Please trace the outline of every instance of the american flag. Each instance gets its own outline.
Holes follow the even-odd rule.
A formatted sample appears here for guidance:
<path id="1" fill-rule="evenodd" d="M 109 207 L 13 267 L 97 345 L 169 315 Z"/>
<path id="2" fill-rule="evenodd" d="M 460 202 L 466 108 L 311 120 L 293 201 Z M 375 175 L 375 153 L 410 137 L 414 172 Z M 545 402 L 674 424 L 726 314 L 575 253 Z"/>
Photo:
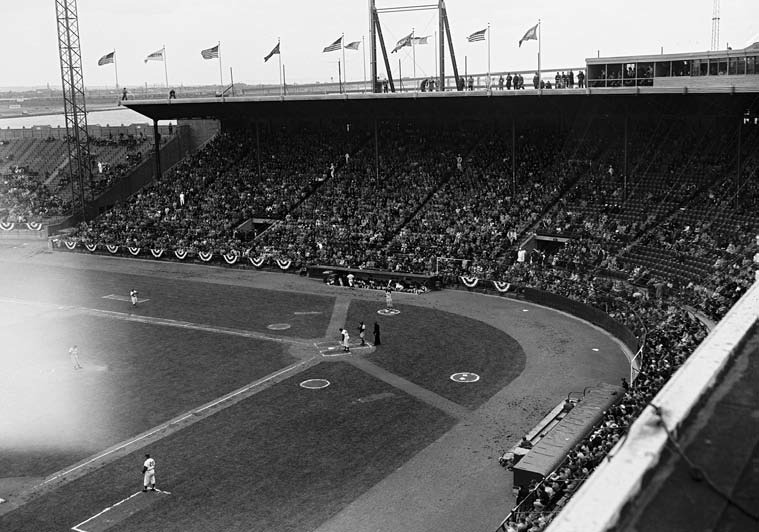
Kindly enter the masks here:
<path id="1" fill-rule="evenodd" d="M 164 50 L 163 48 L 159 50 L 148 55 L 144 61 L 146 63 L 149 61 L 164 61 Z"/>
<path id="2" fill-rule="evenodd" d="M 487 31 L 487 28 L 476 32 L 472 34 L 468 37 L 468 42 L 482 41 L 485 40 L 485 35 Z"/>
<path id="3" fill-rule="evenodd" d="M 345 45 L 346 50 L 347 49 L 354 50 L 358 50 L 361 43 L 360 41 L 355 41 Z"/>
<path id="4" fill-rule="evenodd" d="M 417 37 L 413 37 L 412 41 L 413 39 L 414 44 L 417 44 L 424 45 L 428 44 L 428 40 L 430 36 L 428 35 L 429 36 Z"/>
<path id="5" fill-rule="evenodd" d="M 201 54 L 204 59 L 209 59 L 218 58 L 219 56 L 219 43 L 215 46 L 207 49 L 201 50 Z"/>
<path id="6" fill-rule="evenodd" d="M 331 44 L 323 49 L 323 53 L 339 50 L 341 49 L 342 45 L 343 38 L 341 35 L 341 37 Z"/>
<path id="7" fill-rule="evenodd" d="M 98 61 L 98 66 L 102 66 L 107 64 L 114 63 L 114 61 L 115 51 L 112 52 L 107 54 L 101 57 Z"/>

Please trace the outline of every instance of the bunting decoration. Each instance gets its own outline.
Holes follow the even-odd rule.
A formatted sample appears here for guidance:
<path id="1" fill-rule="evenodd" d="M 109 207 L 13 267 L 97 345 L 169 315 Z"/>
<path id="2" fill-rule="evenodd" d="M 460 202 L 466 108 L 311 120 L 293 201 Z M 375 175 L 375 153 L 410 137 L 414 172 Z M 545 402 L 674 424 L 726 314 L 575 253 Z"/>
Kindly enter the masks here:
<path id="1" fill-rule="evenodd" d="M 156 258 L 160 258 L 163 254 L 165 250 L 163 249 L 150 249 L 150 251 L 153 257 Z"/>
<path id="2" fill-rule="evenodd" d="M 117 245 L 106 245 L 106 249 L 112 254 L 116 254 L 117 253 L 119 248 L 118 247 Z"/>
<path id="3" fill-rule="evenodd" d="M 254 267 L 259 268 L 263 266 L 265 259 L 262 255 L 262 257 L 254 258 L 253 257 L 249 255 L 248 258 L 250 262 Z"/>
<path id="4" fill-rule="evenodd" d="M 502 293 L 503 293 L 507 292 L 510 288 L 511 284 L 507 282 L 492 281 L 494 286 L 496 290 Z"/>
<path id="5" fill-rule="evenodd" d="M 464 285 L 468 287 L 469 288 L 474 288 L 478 283 L 478 278 L 474 277 L 461 276 L 460 278 Z"/>
<path id="6" fill-rule="evenodd" d="M 187 255 L 187 251 L 185 250 L 175 250 L 174 253 L 177 259 L 183 260 L 185 259 Z"/>
<path id="7" fill-rule="evenodd" d="M 85 243 L 85 248 L 91 253 L 96 251 L 97 245 L 98 244 L 89 244 Z"/>
<path id="8" fill-rule="evenodd" d="M 14 223 L 10 222 L 0 222 L 0 229 L 4 230 L 5 231 L 9 231 L 13 229 L 15 225 Z"/>
<path id="9" fill-rule="evenodd" d="M 43 227 L 42 223 L 38 222 L 29 222 L 25 224 L 29 230 L 36 231 L 40 231 Z"/>
<path id="10" fill-rule="evenodd" d="M 236 251 L 231 251 L 227 253 L 222 255 L 227 264 L 231 265 L 235 264 L 238 261 L 239 257 L 239 253 Z"/>
<path id="11" fill-rule="evenodd" d="M 76 245 L 76 242 L 74 241 L 72 242 L 68 241 L 64 241 L 65 246 L 70 250 L 71 250 L 75 249 Z"/>
<path id="12" fill-rule="evenodd" d="M 292 261 L 288 259 L 283 260 L 278 258 L 277 260 L 276 258 L 276 262 L 278 266 L 281 270 L 287 270 L 290 268 Z"/>
<path id="13" fill-rule="evenodd" d="M 138 255 L 141 249 L 142 248 L 136 247 L 128 247 L 128 250 L 131 255 L 136 256 Z"/>
<path id="14" fill-rule="evenodd" d="M 198 256 L 201 260 L 205 262 L 209 262 L 212 258 L 213 257 L 213 253 L 212 252 L 208 252 L 198 251 Z"/>

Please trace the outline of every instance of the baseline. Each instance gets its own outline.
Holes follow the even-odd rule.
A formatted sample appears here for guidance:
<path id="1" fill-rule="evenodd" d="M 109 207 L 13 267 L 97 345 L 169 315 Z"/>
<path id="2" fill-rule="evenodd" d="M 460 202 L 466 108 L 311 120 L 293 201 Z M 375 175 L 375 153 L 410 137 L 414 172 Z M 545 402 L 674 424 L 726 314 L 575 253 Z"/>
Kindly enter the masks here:
<path id="1" fill-rule="evenodd" d="M 102 532 L 132 515 L 150 506 L 160 499 L 171 494 L 169 492 L 157 489 L 155 491 L 149 492 L 142 492 L 141 490 L 127 497 L 108 507 L 91 517 L 72 527 L 71 530 L 78 532 Z M 87 525 L 85 529 L 83 525 Z"/>

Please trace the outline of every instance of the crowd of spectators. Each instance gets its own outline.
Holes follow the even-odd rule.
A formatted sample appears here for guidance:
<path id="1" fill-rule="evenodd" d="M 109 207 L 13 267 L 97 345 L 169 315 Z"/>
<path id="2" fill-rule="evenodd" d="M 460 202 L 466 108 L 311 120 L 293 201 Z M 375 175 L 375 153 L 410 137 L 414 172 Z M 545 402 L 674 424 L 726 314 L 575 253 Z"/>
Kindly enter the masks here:
<path id="1" fill-rule="evenodd" d="M 9 174 L 0 176 L 0 222 L 36 222 L 61 216 L 67 213 L 70 208 L 69 204 L 59 195 L 52 192 L 40 180 L 37 176 L 33 176 L 19 169 Z"/>

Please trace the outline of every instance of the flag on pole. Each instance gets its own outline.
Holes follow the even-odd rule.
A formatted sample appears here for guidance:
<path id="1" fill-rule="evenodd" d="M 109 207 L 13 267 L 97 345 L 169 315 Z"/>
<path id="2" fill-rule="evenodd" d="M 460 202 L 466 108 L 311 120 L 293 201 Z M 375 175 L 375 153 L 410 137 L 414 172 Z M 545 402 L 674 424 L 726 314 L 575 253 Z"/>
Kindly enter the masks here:
<path id="1" fill-rule="evenodd" d="M 323 53 L 335 51 L 340 50 L 342 46 L 343 36 L 341 36 L 341 37 L 323 49 Z"/>
<path id="2" fill-rule="evenodd" d="M 264 62 L 268 62 L 269 59 L 274 55 L 280 54 L 280 44 L 278 41 L 278 44 L 273 48 L 269 54 L 264 57 Z"/>
<path id="3" fill-rule="evenodd" d="M 537 40 L 537 29 L 539 24 L 536 24 L 536 25 L 529 29 L 519 41 L 519 47 L 521 47 L 523 41 L 530 40 Z"/>
<path id="4" fill-rule="evenodd" d="M 416 44 L 420 45 L 424 45 L 428 44 L 428 40 L 431 36 L 427 35 L 429 36 L 417 37 L 413 37 L 413 43 Z"/>
<path id="5" fill-rule="evenodd" d="M 217 44 L 216 46 L 206 49 L 202 50 L 201 52 L 201 56 L 205 59 L 209 59 L 218 58 L 219 56 L 219 45 Z"/>
<path id="6" fill-rule="evenodd" d="M 486 29 L 481 30 L 474 33 L 468 36 L 468 42 L 483 41 L 485 40 L 485 35 L 487 31 L 487 27 Z"/>
<path id="7" fill-rule="evenodd" d="M 144 61 L 146 63 L 149 61 L 164 61 L 164 50 L 163 48 L 159 50 L 148 55 Z"/>
<path id="8" fill-rule="evenodd" d="M 98 66 L 102 66 L 107 64 L 114 63 L 114 61 L 115 51 L 112 52 L 107 54 L 101 57 L 98 61 Z"/>
<path id="9" fill-rule="evenodd" d="M 345 49 L 356 50 L 358 50 L 361 43 L 360 41 L 354 41 L 356 42 L 352 42 L 345 45 Z"/>
<path id="10" fill-rule="evenodd" d="M 398 41 L 395 47 L 392 51 L 391 53 L 395 53 L 396 52 L 404 47 L 413 45 L 412 44 L 413 32 Z"/>

